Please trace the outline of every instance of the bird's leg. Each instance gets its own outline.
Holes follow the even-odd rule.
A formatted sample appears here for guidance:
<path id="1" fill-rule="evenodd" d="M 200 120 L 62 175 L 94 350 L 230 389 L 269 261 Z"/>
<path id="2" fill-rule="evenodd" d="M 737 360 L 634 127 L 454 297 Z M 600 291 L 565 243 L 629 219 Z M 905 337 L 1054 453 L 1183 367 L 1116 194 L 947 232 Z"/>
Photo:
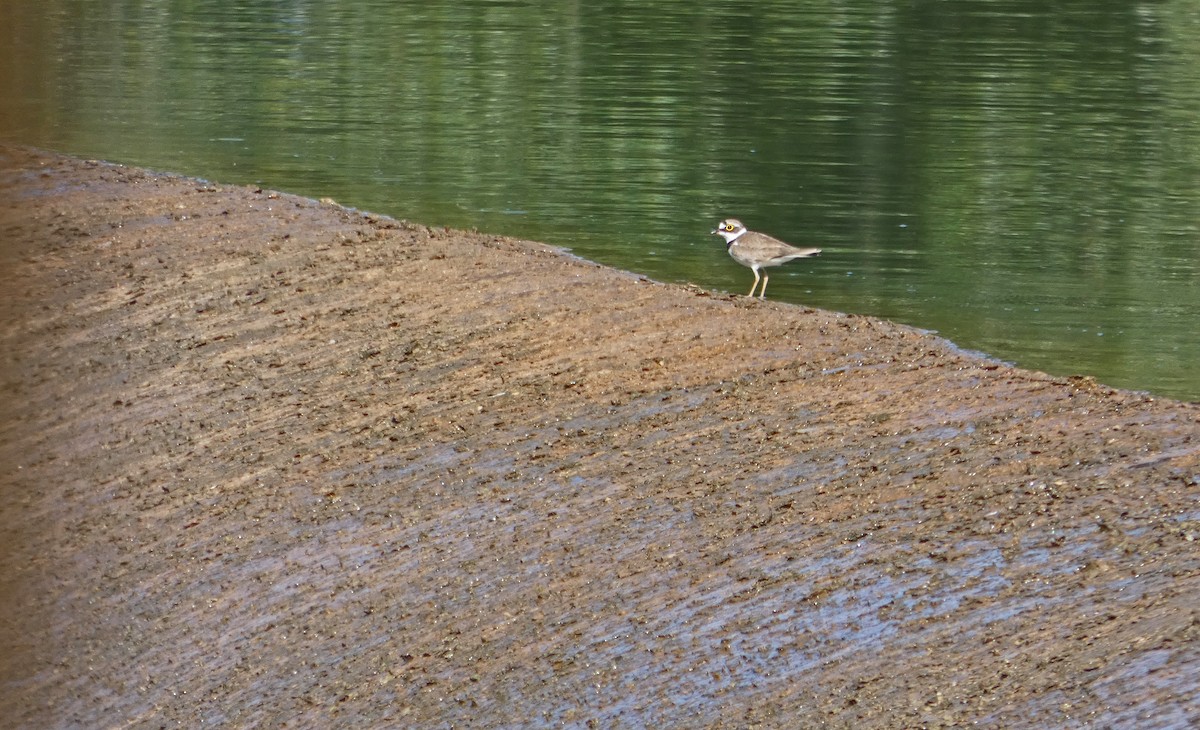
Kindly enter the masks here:
<path id="1" fill-rule="evenodd" d="M 758 271 L 756 269 L 752 269 L 755 278 L 750 291 L 747 297 L 753 297 L 755 291 L 758 286 L 760 278 Z"/>
<path id="2" fill-rule="evenodd" d="M 768 275 L 764 272 L 762 279 L 762 287 L 760 293 L 760 299 L 765 299 L 765 291 L 767 284 L 768 279 Z"/>

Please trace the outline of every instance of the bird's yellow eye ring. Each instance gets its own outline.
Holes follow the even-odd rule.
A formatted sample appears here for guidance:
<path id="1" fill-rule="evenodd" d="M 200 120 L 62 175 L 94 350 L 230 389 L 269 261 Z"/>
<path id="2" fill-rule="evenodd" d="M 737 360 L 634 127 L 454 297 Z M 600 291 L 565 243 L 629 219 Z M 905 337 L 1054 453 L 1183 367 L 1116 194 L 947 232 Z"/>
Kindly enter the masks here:
<path id="1" fill-rule="evenodd" d="M 731 233 L 734 229 L 735 231 L 735 226 L 727 223 L 724 227 L 726 231 L 730 231 Z"/>

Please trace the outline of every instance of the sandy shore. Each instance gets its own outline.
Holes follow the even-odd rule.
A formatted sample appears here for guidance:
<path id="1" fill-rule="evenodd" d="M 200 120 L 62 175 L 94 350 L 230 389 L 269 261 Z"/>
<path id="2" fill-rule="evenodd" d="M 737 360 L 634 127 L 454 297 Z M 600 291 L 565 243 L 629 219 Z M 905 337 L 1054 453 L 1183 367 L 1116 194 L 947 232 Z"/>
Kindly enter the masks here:
<path id="1" fill-rule="evenodd" d="M 952 727 L 1181 727 L 1200 723 L 1200 407 L 1014 368 L 959 352 L 943 340 L 883 321 L 667 285 L 576 259 L 536 243 L 414 225 L 297 197 L 17 149 L 0 149 L 0 385 L 0 463 L 1 715 L 18 727 Z"/>

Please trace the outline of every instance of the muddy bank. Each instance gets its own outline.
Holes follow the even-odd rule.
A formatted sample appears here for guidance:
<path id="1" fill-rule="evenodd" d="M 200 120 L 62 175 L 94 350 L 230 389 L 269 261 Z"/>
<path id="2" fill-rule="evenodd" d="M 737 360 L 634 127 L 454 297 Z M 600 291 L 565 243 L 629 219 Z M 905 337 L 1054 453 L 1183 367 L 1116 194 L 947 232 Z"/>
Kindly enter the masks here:
<path id="1" fill-rule="evenodd" d="M 700 727 L 1183 726 L 1200 722 L 1200 549 L 1200 407 L 1013 368 L 958 352 L 943 341 L 887 322 L 661 284 L 571 258 L 539 244 L 399 222 L 293 196 L 12 149 L 0 153 L 0 356 L 3 394 L 0 451 L 3 684 L 0 713 L 20 727 L 401 727 Z"/>

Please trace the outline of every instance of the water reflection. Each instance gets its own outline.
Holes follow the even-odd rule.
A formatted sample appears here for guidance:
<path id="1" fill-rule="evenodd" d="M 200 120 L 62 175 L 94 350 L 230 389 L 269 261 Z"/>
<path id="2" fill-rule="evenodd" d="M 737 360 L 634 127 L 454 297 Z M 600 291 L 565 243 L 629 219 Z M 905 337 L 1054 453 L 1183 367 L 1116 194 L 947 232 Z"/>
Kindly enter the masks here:
<path id="1" fill-rule="evenodd" d="M 1052 8 L 1027 2 L 862 3 L 717 2 L 694 7 L 673 3 L 503 3 L 478 0 L 457 4 L 170 2 L 49 3 L 0 10 L 8 34 L 0 131 L 8 139 L 231 181 L 254 181 L 431 223 L 478 227 L 567 245 L 582 255 L 661 278 L 741 291 L 743 273 L 706 234 L 726 214 L 798 244 L 824 246 L 824 258 L 787 267 L 772 277 L 772 298 L 896 318 L 941 332 L 963 345 L 1054 372 L 1089 372 L 1110 383 L 1199 399 L 1200 241 L 1196 221 L 1200 174 L 1200 12 L 1188 3 L 1091 3 Z"/>

